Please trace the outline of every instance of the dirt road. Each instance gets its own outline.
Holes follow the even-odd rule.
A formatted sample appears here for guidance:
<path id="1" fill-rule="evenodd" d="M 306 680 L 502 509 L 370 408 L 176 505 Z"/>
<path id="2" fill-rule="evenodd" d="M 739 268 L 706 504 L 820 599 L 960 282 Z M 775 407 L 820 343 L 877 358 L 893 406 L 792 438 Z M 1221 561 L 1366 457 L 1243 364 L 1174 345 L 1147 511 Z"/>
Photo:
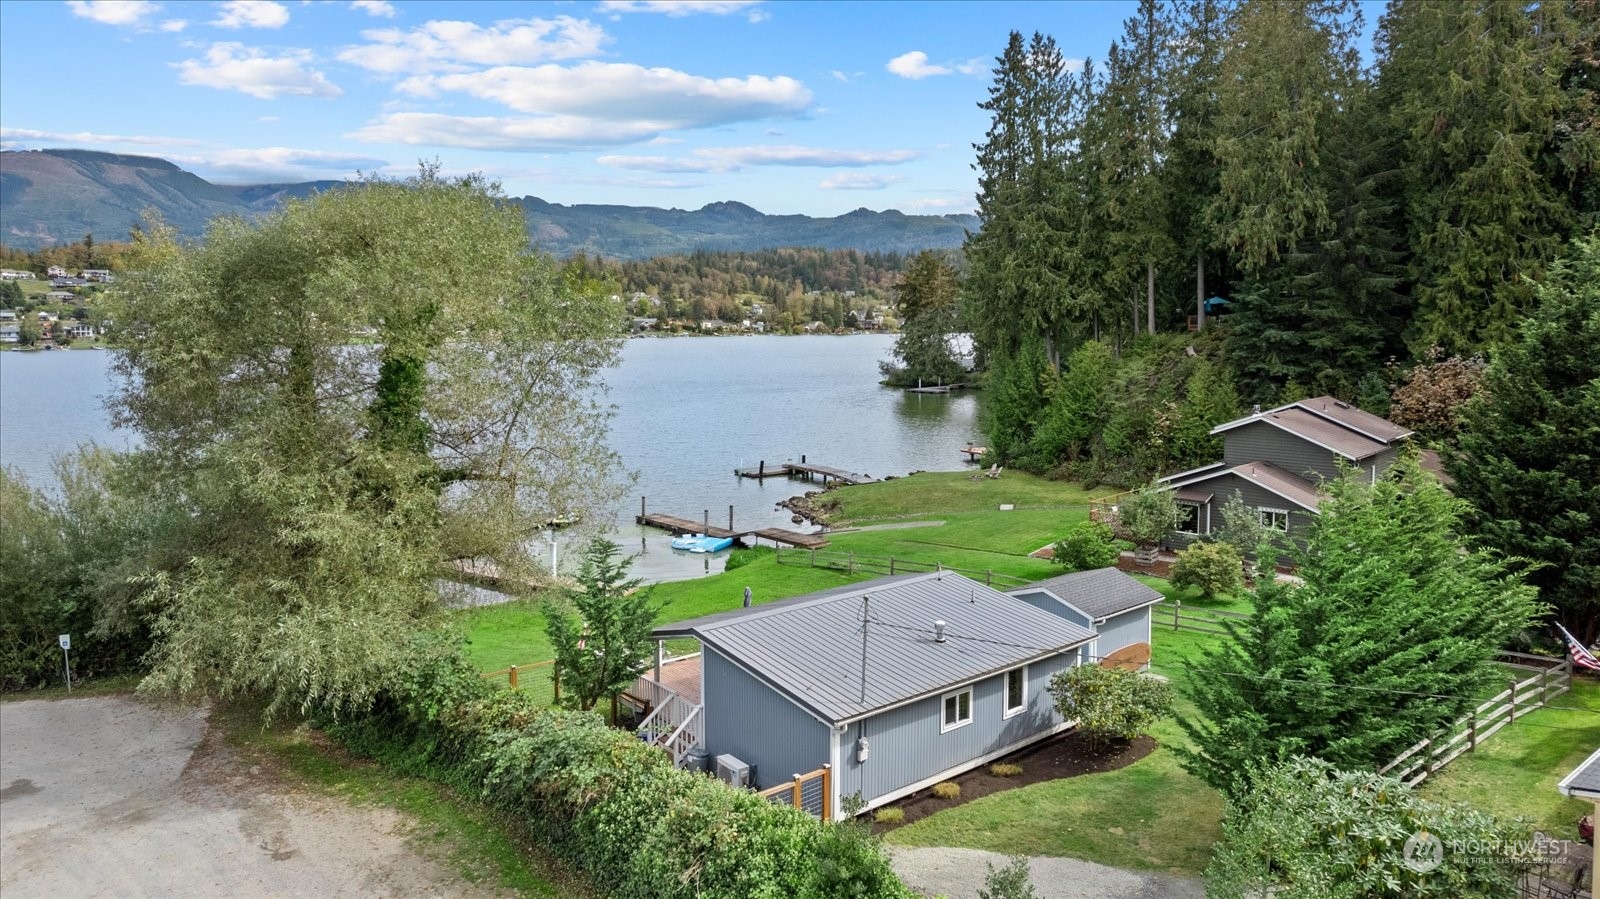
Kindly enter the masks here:
<path id="1" fill-rule="evenodd" d="M 126 697 L 0 703 L 0 893 L 8 899 L 36 897 L 479 896 L 490 896 L 419 851 L 409 834 L 413 822 L 390 809 L 357 806 L 301 789 L 235 755 L 209 727 L 205 710 L 161 708 Z"/>

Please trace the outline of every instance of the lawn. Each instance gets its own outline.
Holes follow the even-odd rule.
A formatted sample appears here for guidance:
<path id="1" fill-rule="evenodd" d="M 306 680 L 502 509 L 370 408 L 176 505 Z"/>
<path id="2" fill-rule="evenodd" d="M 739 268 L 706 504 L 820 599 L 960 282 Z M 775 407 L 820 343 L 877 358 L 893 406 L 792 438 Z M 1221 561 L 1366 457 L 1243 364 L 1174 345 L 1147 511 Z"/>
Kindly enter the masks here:
<path id="1" fill-rule="evenodd" d="M 942 518 L 956 512 L 996 511 L 1001 504 L 1012 504 L 1018 509 L 1080 509 L 1086 514 L 1090 499 L 1119 492 L 1114 489 L 1085 490 L 1070 483 L 1049 480 L 1025 473 L 1007 471 L 998 479 L 979 477 L 967 472 L 922 472 L 912 476 L 853 487 L 828 495 L 839 502 L 839 511 L 831 516 L 832 523 L 839 526 L 920 518 Z"/>
<path id="2" fill-rule="evenodd" d="M 1462 802 L 1498 816 L 1523 816 L 1531 819 L 1536 828 L 1561 839 L 1576 839 L 1575 823 L 1580 815 L 1593 812 L 1593 804 L 1560 796 L 1555 785 L 1600 745 L 1600 682 L 1588 677 L 1574 677 L 1573 689 L 1552 701 L 1553 708 L 1538 709 L 1501 730 L 1475 750 L 1461 756 L 1421 785 L 1420 795 L 1436 802 Z"/>

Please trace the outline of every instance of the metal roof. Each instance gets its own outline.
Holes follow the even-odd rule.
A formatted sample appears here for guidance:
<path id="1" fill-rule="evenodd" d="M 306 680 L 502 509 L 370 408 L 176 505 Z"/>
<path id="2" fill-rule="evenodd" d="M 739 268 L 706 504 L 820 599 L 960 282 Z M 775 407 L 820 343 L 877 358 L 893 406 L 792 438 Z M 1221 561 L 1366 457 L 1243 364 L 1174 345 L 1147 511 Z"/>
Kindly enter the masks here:
<path id="1" fill-rule="evenodd" d="M 1564 795 L 1595 800 L 1600 800 L 1600 750 L 1599 748 L 1580 765 L 1559 782 L 1558 789 Z"/>
<path id="2" fill-rule="evenodd" d="M 936 572 L 886 578 L 656 628 L 656 637 L 693 635 L 828 721 L 842 723 L 909 701 L 941 692 L 1089 642 L 1095 635 L 1085 628 L 960 575 Z M 946 641 L 934 640 L 934 621 L 946 622 Z M 867 617 L 865 642 L 862 633 L 864 613 Z"/>
<path id="3" fill-rule="evenodd" d="M 1163 599 L 1162 594 L 1115 568 L 1104 568 L 1061 575 L 1008 591 L 1013 595 L 1043 590 L 1083 612 L 1096 621 L 1159 602 Z"/>

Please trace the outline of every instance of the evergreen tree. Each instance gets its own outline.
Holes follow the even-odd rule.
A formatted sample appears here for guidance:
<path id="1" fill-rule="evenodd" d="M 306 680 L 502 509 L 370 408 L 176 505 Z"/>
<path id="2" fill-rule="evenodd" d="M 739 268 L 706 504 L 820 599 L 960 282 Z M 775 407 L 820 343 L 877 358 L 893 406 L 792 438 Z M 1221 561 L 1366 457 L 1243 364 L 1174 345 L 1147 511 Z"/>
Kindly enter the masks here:
<path id="1" fill-rule="evenodd" d="M 1168 5 L 1169 29 L 1177 47 L 1166 73 L 1171 99 L 1172 132 L 1163 168 L 1174 245 L 1180 256 L 1194 264 L 1197 327 L 1204 324 L 1203 301 L 1217 289 L 1216 259 L 1210 258 L 1218 238 L 1205 212 L 1218 196 L 1220 186 L 1213 151 L 1216 135 L 1218 77 L 1224 45 L 1224 25 L 1232 3 L 1227 0 L 1182 0 Z M 1212 276 L 1212 288 L 1207 287 L 1208 273 Z"/>
<path id="2" fill-rule="evenodd" d="M 628 687 L 647 666 L 652 647 L 651 634 L 661 606 L 651 603 L 648 590 L 640 590 L 643 581 L 626 577 L 631 558 L 619 558 L 620 546 L 603 538 L 596 538 L 586 546 L 578 577 L 581 589 L 545 602 L 546 627 L 566 691 L 563 701 L 574 709 L 591 710 L 600 699 L 616 695 Z"/>
<path id="3" fill-rule="evenodd" d="M 926 251 L 914 257 L 903 274 L 896 291 L 901 315 L 901 333 L 895 344 L 894 354 L 901 364 L 882 363 L 886 385 L 907 386 L 918 383 L 947 384 L 958 381 L 965 371 L 955 358 L 950 342 L 951 336 L 960 330 L 957 296 L 959 280 L 957 271 L 940 253 Z"/>
<path id="4" fill-rule="evenodd" d="M 1475 508 L 1470 520 L 1481 545 L 1542 564 L 1527 575 L 1569 629 L 1589 640 L 1600 634 L 1600 466 L 1600 312 L 1600 233 L 1576 242 L 1570 256 L 1556 263 L 1535 291 L 1538 303 L 1533 315 L 1521 323 L 1517 339 L 1496 351 L 1484 376 L 1483 389 L 1465 408 L 1456 448 L 1445 455 L 1445 468 L 1455 481 L 1452 489 Z"/>
<path id="5" fill-rule="evenodd" d="M 1403 460 L 1376 484 L 1355 476 L 1332 480 L 1302 547 L 1291 550 L 1302 584 L 1261 581 L 1251 618 L 1228 628 L 1231 636 L 1204 655 L 1185 689 L 1201 716 L 1180 721 L 1196 748 L 1180 751 L 1185 767 L 1217 788 L 1236 795 L 1252 771 L 1291 755 L 1312 755 L 1349 769 L 1371 769 L 1465 712 L 1500 676 L 1491 663 L 1496 651 L 1535 616 L 1534 591 L 1519 582 L 1496 555 L 1465 551 L 1456 533 L 1463 506 L 1412 460 Z"/>
<path id="6" fill-rule="evenodd" d="M 1423 0 L 1398 0 L 1380 22 L 1381 79 L 1392 131 L 1402 136 L 1413 275 L 1419 309 L 1417 344 L 1466 353 L 1508 336 L 1515 321 L 1529 306 L 1532 291 L 1524 276 L 1536 276 L 1557 253 L 1572 213 L 1553 183 L 1555 164 L 1548 151 L 1569 99 L 1562 89 L 1569 49 L 1561 40 L 1541 36 L 1529 7 L 1508 3 L 1434 3 Z"/>
<path id="7" fill-rule="evenodd" d="M 1074 463 L 1089 457 L 1095 438 L 1102 432 L 1110 414 L 1115 366 L 1109 347 L 1098 341 L 1088 341 L 1076 349 L 1051 387 L 1048 403 L 1032 441 L 1035 454 L 1050 464 L 1057 460 Z"/>

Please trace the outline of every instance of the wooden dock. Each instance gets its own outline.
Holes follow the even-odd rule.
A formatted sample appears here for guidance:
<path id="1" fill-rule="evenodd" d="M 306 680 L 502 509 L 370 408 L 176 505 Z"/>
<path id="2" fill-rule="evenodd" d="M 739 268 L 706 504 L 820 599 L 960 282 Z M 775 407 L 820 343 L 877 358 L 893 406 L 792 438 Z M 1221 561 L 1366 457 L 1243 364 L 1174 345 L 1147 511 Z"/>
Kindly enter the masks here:
<path id="1" fill-rule="evenodd" d="M 831 480 L 846 485 L 874 483 L 878 480 L 864 474 L 851 472 L 835 467 L 808 463 L 803 454 L 799 463 L 787 462 L 769 466 L 764 460 L 755 468 L 734 469 L 734 474 L 739 477 L 761 480 L 772 477 L 797 477 L 810 480 L 820 477 L 825 485 Z"/>
<path id="2" fill-rule="evenodd" d="M 959 452 L 965 454 L 968 462 L 978 462 L 988 451 L 987 447 L 969 444 L 960 449 Z"/>
<path id="3" fill-rule="evenodd" d="M 747 538 L 765 539 L 797 547 L 809 549 L 821 548 L 827 545 L 827 540 L 822 534 L 807 534 L 782 528 L 768 528 L 745 530 L 733 530 L 733 508 L 729 507 L 728 529 L 709 525 L 708 513 L 701 521 L 668 514 L 650 513 L 646 511 L 644 498 L 641 498 L 640 513 L 636 518 L 636 523 L 669 531 L 674 534 L 702 534 L 718 538 L 731 538 L 742 543 Z"/>

